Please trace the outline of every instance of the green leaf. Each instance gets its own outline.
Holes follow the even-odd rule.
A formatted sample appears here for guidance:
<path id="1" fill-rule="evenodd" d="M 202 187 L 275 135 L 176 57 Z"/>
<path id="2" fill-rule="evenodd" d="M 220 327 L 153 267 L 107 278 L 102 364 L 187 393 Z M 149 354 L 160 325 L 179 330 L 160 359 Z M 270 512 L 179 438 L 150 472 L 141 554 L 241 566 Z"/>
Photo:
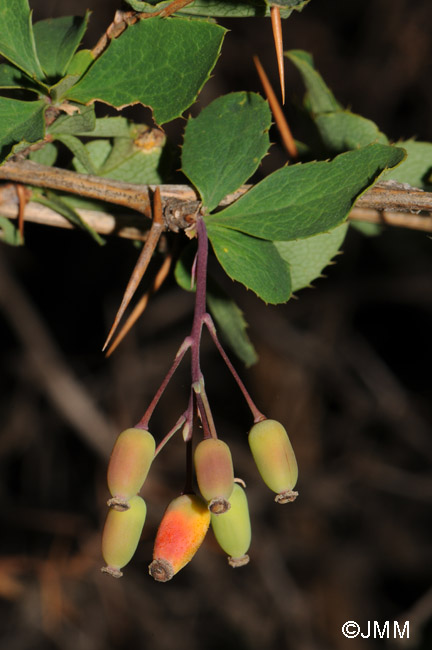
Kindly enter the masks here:
<path id="1" fill-rule="evenodd" d="M 396 169 L 386 172 L 383 176 L 383 180 L 395 180 L 402 183 L 407 183 L 412 186 L 418 188 L 428 191 L 432 191 L 432 143 L 424 142 L 412 140 L 398 142 L 396 146 L 403 147 L 409 156 Z"/>
<path id="2" fill-rule="evenodd" d="M 107 177 L 126 182 L 145 184 L 158 184 L 163 181 L 159 171 L 165 140 L 163 136 L 159 141 L 147 149 L 140 146 L 131 138 L 115 138 L 113 146 L 106 140 L 93 141 L 85 145 L 87 151 L 93 165 L 96 158 L 98 163 L 95 167 L 99 176 Z M 77 171 L 85 173 L 85 170 L 78 160 L 74 159 L 73 164 Z"/>
<path id="3" fill-rule="evenodd" d="M 327 86 L 319 73 L 315 69 L 312 56 L 308 53 L 302 50 L 291 50 L 285 53 L 285 56 L 291 60 L 297 68 L 301 74 L 308 93 L 307 99 L 312 113 L 317 114 L 328 112 L 338 111 L 342 108 L 331 91 Z"/>
<path id="4" fill-rule="evenodd" d="M 18 228 L 8 219 L 6 217 L 0 216 L 0 240 L 9 245 L 15 246 L 19 246 L 24 243 Z"/>
<path id="5" fill-rule="evenodd" d="M 270 16 L 270 4 L 263 0 L 239 0 L 235 2 L 228 0 L 195 0 L 192 4 L 185 7 L 177 13 L 191 15 L 221 17 L 247 17 Z M 125 0 L 134 10 L 149 13 L 169 5 L 171 0 L 164 2 L 144 2 L 137 0 Z M 281 0 L 277 3 L 280 8 L 281 17 L 286 18 L 291 14 L 293 10 L 301 11 L 310 0 Z"/>
<path id="6" fill-rule="evenodd" d="M 47 78 L 52 79 L 64 76 L 75 52 L 86 30 L 90 14 L 88 10 L 84 17 L 78 16 L 64 16 L 56 18 L 51 18 L 37 22 L 33 26 L 34 35 L 38 57 L 42 68 Z"/>
<path id="7" fill-rule="evenodd" d="M 44 101 L 27 102 L 8 98 L 0 97 L 0 161 L 4 161 L 10 152 L 13 146 L 19 143 L 34 143 L 44 138 L 45 127 L 44 120 L 44 111 L 47 105 Z"/>
<path id="8" fill-rule="evenodd" d="M 65 145 L 74 155 L 79 161 L 83 167 L 86 173 L 96 175 L 96 170 L 92 163 L 85 146 L 77 137 L 71 135 L 61 134 L 56 134 L 56 139 Z"/>
<path id="9" fill-rule="evenodd" d="M 235 202 L 220 212 L 206 218 L 206 226 L 219 225 L 269 240 L 288 240 L 302 238 L 330 230 L 342 222 L 348 214 L 357 198 L 375 183 L 385 169 L 396 165 L 403 160 L 405 153 L 402 149 L 378 144 L 373 144 L 363 148 L 341 154 L 331 161 L 320 161 L 283 167 L 267 177 Z"/>
<path id="10" fill-rule="evenodd" d="M 120 117 L 112 117 L 96 118 L 94 126 L 91 135 L 92 138 L 100 137 L 102 138 L 117 137 L 130 138 L 131 123 L 126 118 L 118 116 Z M 85 131 L 76 131 L 74 135 L 90 135 Z"/>
<path id="11" fill-rule="evenodd" d="M 214 209 L 226 195 L 235 190 L 254 173 L 268 149 L 270 144 L 268 133 L 271 123 L 271 114 L 267 103 L 258 95 L 254 93 L 238 92 L 220 97 L 205 108 L 196 119 L 190 118 L 186 126 L 182 154 L 182 170 L 199 191 L 204 204 L 208 210 Z"/>
<path id="12" fill-rule="evenodd" d="M 70 115 L 62 113 L 47 129 L 47 132 L 51 134 L 84 135 L 94 135 L 93 132 L 96 124 L 96 120 L 94 106 L 79 106 L 79 111 Z"/>
<path id="13" fill-rule="evenodd" d="M 43 79 L 44 75 L 37 56 L 31 22 L 31 14 L 27 0 L 0 0 L 0 54 L 10 61 L 33 78 Z"/>
<path id="14" fill-rule="evenodd" d="M 53 142 L 48 142 L 41 148 L 36 150 L 29 153 L 29 159 L 35 163 L 42 164 L 48 166 L 53 166 L 56 161 L 58 153 L 57 147 Z"/>
<path id="15" fill-rule="evenodd" d="M 346 111 L 339 111 L 331 112 L 320 114 L 315 117 L 315 122 L 326 150 L 332 154 L 344 152 L 365 146 L 372 143 L 388 144 L 388 140 L 384 133 L 382 133 L 374 122 L 359 115 Z"/>
<path id="16" fill-rule="evenodd" d="M 67 75 L 75 75 L 82 76 L 86 71 L 94 60 L 94 57 L 90 49 L 82 49 L 74 54 L 74 55 L 68 66 L 67 71 Z"/>
<path id="17" fill-rule="evenodd" d="M 100 175 L 100 170 L 107 159 L 112 149 L 112 144 L 109 140 L 103 139 L 96 140 L 93 140 L 85 144 L 86 151 L 94 168 L 97 170 L 97 174 Z M 77 157 L 73 157 L 72 164 L 75 170 L 80 173 L 86 173 L 85 166 L 81 164 Z"/>
<path id="18" fill-rule="evenodd" d="M 275 242 L 275 246 L 282 258 L 288 263 L 290 271 L 293 292 L 305 287 L 310 286 L 313 280 L 321 275 L 322 270 L 329 264 L 341 246 L 346 234 L 348 228 L 348 224 L 342 224 L 329 232 L 317 235 L 300 240 Z"/>
<path id="19" fill-rule="evenodd" d="M 257 362 L 258 358 L 256 351 L 247 333 L 247 323 L 243 317 L 243 313 L 232 299 L 214 282 L 209 282 L 207 293 L 207 303 L 222 337 L 234 352 L 245 365 L 249 367 Z"/>
<path id="20" fill-rule="evenodd" d="M 38 90 L 39 86 L 18 68 L 12 64 L 6 63 L 2 63 L 0 66 L 0 88 L 9 89 L 23 89 Z"/>
<path id="21" fill-rule="evenodd" d="M 63 201 L 62 197 L 54 193 L 55 192 L 46 191 L 44 196 L 39 190 L 34 190 L 33 193 L 32 200 L 48 207 L 61 215 L 74 225 L 85 231 L 100 245 L 105 244 L 105 240 L 90 226 L 86 223 L 71 205 Z"/>
<path id="22" fill-rule="evenodd" d="M 61 103 L 63 99 L 66 95 L 69 90 L 79 81 L 81 75 L 71 75 L 69 74 L 59 80 L 56 84 L 52 85 L 49 89 L 49 94 L 52 101 L 56 103 Z"/>
<path id="23" fill-rule="evenodd" d="M 68 98 L 83 103 L 90 103 L 97 100 L 110 104 L 118 108 L 138 102 L 151 107 L 157 123 L 161 124 L 180 116 L 184 110 L 194 102 L 198 93 L 206 81 L 217 60 L 226 29 L 204 21 L 175 18 L 160 19 L 152 18 L 140 21 L 126 30 L 118 39 L 112 40 L 108 48 L 95 62 L 80 82 L 67 93 Z"/>
<path id="24" fill-rule="evenodd" d="M 289 299 L 291 292 L 290 276 L 287 264 L 283 261 L 272 242 L 259 239 L 244 234 L 209 222 L 207 226 L 208 235 L 217 258 L 219 262 L 229 277 L 240 282 L 253 291 L 266 303 L 276 304 L 285 302 Z"/>

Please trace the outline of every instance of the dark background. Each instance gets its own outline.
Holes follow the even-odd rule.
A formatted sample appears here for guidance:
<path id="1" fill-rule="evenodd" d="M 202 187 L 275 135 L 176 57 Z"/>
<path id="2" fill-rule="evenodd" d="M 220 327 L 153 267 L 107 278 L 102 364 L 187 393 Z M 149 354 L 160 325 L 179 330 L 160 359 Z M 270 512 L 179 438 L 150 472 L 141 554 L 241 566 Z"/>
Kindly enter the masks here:
<path id="1" fill-rule="evenodd" d="M 247 481 L 253 531 L 250 565 L 232 571 L 210 534 L 192 563 L 167 584 L 155 584 L 147 574 L 156 529 L 166 504 L 182 490 L 184 474 L 183 442 L 175 438 L 157 458 L 143 492 L 149 512 L 139 550 L 119 582 L 101 574 L 100 533 L 106 513 L 106 462 L 116 434 L 140 419 L 191 324 L 192 299 L 169 280 L 117 353 L 105 361 L 100 349 L 138 252 L 131 243 L 112 239 L 100 249 L 86 235 L 27 224 L 25 249 L 1 247 L 0 290 L 1 401 L 0 424 L 0 644 L 6 650 L 173 650 L 262 650 L 354 650 L 403 647 L 426 650 L 432 643 L 431 535 L 432 463 L 431 360 L 431 239 L 424 233 L 390 230 L 368 239 L 352 229 L 335 264 L 316 285 L 282 307 L 267 307 L 240 287 L 225 283 L 245 312 L 261 361 L 248 371 L 238 366 L 260 409 L 286 425 L 299 459 L 299 498 L 293 505 L 277 506 L 252 464 L 245 438 L 251 418 L 215 349 L 206 338 L 203 342 L 203 367 L 218 431 L 232 448 L 237 474 Z M 312 51 L 319 69 L 341 103 L 375 121 L 394 140 L 413 136 L 432 141 L 431 96 L 432 5 L 426 0 L 312 1 L 300 15 L 295 13 L 284 25 L 285 47 Z M 213 77 L 200 97 L 202 105 L 230 90 L 260 90 L 250 57 L 258 53 L 276 87 L 277 75 L 269 20 L 221 20 L 230 30 Z M 158 409 L 151 428 L 159 440 L 184 410 L 188 394 L 188 364 L 184 364 Z M 347 619 L 357 621 L 367 633 L 367 621 L 410 621 L 410 640 L 399 644 L 392 640 L 345 639 L 340 628 Z M 35 19 L 83 12 L 88 3 L 32 0 Z M 86 46 L 92 45 L 110 21 L 117 3 L 95 0 Z M 303 92 L 297 73 L 287 64 L 287 95 L 299 102 Z M 283 165 L 283 151 L 275 144 L 268 164 Z M 135 119 L 144 119 L 149 113 L 134 110 Z M 181 120 L 171 130 L 176 138 Z"/>

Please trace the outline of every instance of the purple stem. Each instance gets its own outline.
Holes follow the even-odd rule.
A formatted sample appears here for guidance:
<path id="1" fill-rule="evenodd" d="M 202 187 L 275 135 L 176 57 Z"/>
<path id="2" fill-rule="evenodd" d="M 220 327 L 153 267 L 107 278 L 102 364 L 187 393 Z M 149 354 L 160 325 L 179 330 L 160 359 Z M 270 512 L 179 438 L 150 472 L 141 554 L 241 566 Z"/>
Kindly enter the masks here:
<path id="1" fill-rule="evenodd" d="M 206 405 L 205 392 L 200 365 L 200 346 L 204 316 L 206 313 L 206 292 L 208 249 L 208 239 L 204 221 L 200 216 L 196 221 L 198 244 L 195 265 L 196 290 L 194 316 L 190 338 L 192 342 L 191 345 L 191 369 L 192 387 L 202 385 L 202 392 L 195 391 L 195 397 L 204 432 L 204 438 L 215 437 L 216 433 L 212 422 L 211 413 L 209 419 L 206 409 Z"/>
<path id="2" fill-rule="evenodd" d="M 240 389 L 252 413 L 255 423 L 266 419 L 266 417 L 256 406 L 243 383 L 218 339 L 213 321 L 211 317 L 208 313 L 205 313 L 202 318 L 208 329 L 209 333 L 227 366 Z"/>
<path id="3" fill-rule="evenodd" d="M 141 419 L 135 427 L 135 428 L 148 430 L 149 421 L 164 391 L 183 358 L 183 357 L 186 352 L 193 344 L 191 337 L 186 337 L 176 354 L 174 361 L 172 365 L 146 411 Z"/>

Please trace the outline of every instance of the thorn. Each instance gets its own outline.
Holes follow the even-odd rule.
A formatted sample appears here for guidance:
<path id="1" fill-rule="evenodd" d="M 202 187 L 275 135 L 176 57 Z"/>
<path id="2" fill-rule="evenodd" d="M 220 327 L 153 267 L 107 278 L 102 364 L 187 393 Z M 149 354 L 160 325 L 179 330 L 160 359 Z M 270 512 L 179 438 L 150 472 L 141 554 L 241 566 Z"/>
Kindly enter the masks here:
<path id="1" fill-rule="evenodd" d="M 17 194 L 19 206 L 18 219 L 18 227 L 20 236 L 22 241 L 24 241 L 24 216 L 25 208 L 29 200 L 28 191 L 24 185 L 18 184 L 15 186 Z"/>
<path id="2" fill-rule="evenodd" d="M 266 74 L 257 56 L 253 56 L 253 60 L 272 111 L 284 145 L 289 155 L 293 160 L 297 159 L 298 153 L 296 145 L 290 129 L 282 110 Z"/>
<path id="3" fill-rule="evenodd" d="M 282 23 L 281 21 L 280 10 L 278 6 L 271 6 L 270 10 L 271 14 L 271 20 L 276 53 L 280 81 L 282 102 L 283 106 L 285 102 L 285 82 L 284 67 L 283 44 Z"/>
<path id="4" fill-rule="evenodd" d="M 160 189 L 158 185 L 155 191 L 153 205 L 153 221 L 147 238 L 132 273 L 125 291 L 119 308 L 115 317 L 114 322 L 102 349 L 104 351 L 108 345 L 141 280 L 149 264 L 154 251 L 164 228 Z"/>
<path id="5" fill-rule="evenodd" d="M 172 256 L 168 255 L 165 259 L 155 278 L 151 287 L 141 298 L 132 311 L 124 325 L 106 353 L 106 359 L 110 356 L 122 341 L 146 308 L 151 295 L 157 292 L 165 280 L 169 272 L 172 262 Z"/>

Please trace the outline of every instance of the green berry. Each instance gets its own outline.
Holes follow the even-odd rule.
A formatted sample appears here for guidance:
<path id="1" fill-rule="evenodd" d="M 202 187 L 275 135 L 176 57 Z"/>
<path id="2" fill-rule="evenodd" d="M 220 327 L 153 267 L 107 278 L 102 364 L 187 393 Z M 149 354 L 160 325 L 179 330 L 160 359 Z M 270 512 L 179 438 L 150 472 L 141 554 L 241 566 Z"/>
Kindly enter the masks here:
<path id="1" fill-rule="evenodd" d="M 285 428 L 278 421 L 268 419 L 257 423 L 252 427 L 249 433 L 249 444 L 259 472 L 266 485 L 277 494 L 275 499 L 279 504 L 294 500 L 298 495 L 293 489 L 296 484 L 298 476 L 298 468 L 294 452 Z"/>
<path id="2" fill-rule="evenodd" d="M 146 505 L 143 499 L 138 496 L 133 496 L 129 501 L 129 507 L 126 511 L 121 511 L 113 509 L 109 510 L 105 524 L 102 537 L 102 554 L 107 566 L 101 570 L 115 577 L 122 577 L 121 569 L 131 560 L 136 550 L 146 518 Z"/>
<path id="3" fill-rule="evenodd" d="M 236 482 L 233 491 L 229 500 L 231 508 L 226 512 L 219 515 L 211 515 L 211 523 L 213 531 L 218 542 L 221 547 L 229 556 L 228 560 L 230 565 L 234 567 L 238 567 L 248 563 L 249 559 L 247 552 L 249 548 L 251 540 L 251 528 L 247 498 L 244 489 Z"/>

